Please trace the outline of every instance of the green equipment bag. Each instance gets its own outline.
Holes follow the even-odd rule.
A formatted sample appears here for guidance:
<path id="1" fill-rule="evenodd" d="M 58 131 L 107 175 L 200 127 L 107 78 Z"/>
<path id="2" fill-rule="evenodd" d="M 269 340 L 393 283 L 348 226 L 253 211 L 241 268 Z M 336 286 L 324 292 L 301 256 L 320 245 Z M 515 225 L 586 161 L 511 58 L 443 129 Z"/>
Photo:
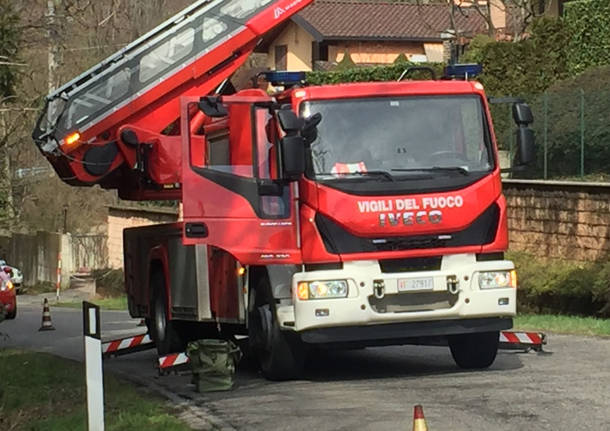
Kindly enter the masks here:
<path id="1" fill-rule="evenodd" d="M 234 377 L 236 368 L 241 356 L 241 351 L 233 342 L 225 340 L 213 339 L 204 339 L 195 341 L 189 343 L 187 347 L 187 354 L 189 358 L 193 374 L 193 382 L 198 392 L 210 392 L 231 390 L 234 385 Z"/>

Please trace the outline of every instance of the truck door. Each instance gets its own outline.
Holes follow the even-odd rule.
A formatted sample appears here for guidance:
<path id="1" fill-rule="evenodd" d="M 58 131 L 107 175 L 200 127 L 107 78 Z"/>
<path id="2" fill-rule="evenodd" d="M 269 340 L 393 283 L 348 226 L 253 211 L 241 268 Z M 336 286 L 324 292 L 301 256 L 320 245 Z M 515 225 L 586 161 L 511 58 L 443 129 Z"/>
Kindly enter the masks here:
<path id="1" fill-rule="evenodd" d="M 279 264 L 298 263 L 300 259 L 296 210 L 296 184 L 282 184 L 278 182 L 277 131 L 275 120 L 264 103 L 270 100 L 264 93 L 260 91 L 259 102 L 253 97 L 228 97 L 229 101 L 223 103 L 229 115 L 222 119 L 205 119 L 202 133 L 189 133 L 192 118 L 197 115 L 197 99 L 182 99 L 183 158 L 182 181 L 184 225 L 183 238 L 184 244 L 207 244 L 227 251 L 243 264 Z"/>

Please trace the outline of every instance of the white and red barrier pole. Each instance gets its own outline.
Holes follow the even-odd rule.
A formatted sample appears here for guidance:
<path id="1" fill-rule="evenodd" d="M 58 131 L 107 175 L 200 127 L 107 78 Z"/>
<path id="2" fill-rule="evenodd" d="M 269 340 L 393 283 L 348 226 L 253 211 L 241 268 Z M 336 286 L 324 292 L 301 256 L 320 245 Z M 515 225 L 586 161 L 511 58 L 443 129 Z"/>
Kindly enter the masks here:
<path id="1" fill-rule="evenodd" d="M 100 313 L 100 308 L 93 304 L 83 301 L 83 320 L 85 355 L 88 418 L 88 431 L 104 431 L 104 403 L 103 380 L 101 340 Z"/>

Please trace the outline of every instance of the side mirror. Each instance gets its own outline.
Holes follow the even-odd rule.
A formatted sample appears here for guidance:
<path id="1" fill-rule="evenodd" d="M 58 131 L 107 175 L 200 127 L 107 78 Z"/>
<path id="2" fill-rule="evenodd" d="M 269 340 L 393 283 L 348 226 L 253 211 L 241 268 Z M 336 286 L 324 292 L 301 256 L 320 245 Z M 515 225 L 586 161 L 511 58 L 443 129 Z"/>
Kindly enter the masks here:
<path id="1" fill-rule="evenodd" d="M 515 165 L 527 165 L 531 164 L 535 161 L 536 157 L 535 144 L 535 136 L 533 130 L 529 128 L 525 127 L 520 127 L 517 132 L 517 151 L 518 151 L 516 156 Z"/>
<path id="2" fill-rule="evenodd" d="M 286 136 L 280 140 L 283 169 L 283 179 L 290 181 L 296 181 L 302 176 L 305 171 L 305 152 L 304 139 L 299 136 Z"/>
<path id="3" fill-rule="evenodd" d="M 310 144 L 314 142 L 317 138 L 318 134 L 317 130 L 317 126 L 319 125 L 322 120 L 322 116 L 319 112 L 309 117 L 304 120 L 304 124 L 301 130 L 301 134 L 305 140 L 305 144 Z"/>
<path id="4" fill-rule="evenodd" d="M 279 119 L 280 126 L 285 133 L 291 135 L 299 132 L 304 125 L 304 121 L 295 114 L 292 110 L 287 110 L 284 109 L 277 111 L 278 121 Z"/>
<path id="5" fill-rule="evenodd" d="M 513 114 L 513 118 L 515 122 L 518 126 L 526 126 L 533 123 L 534 118 L 531 109 L 527 104 L 523 103 L 515 103 L 512 108 Z"/>
<path id="6" fill-rule="evenodd" d="M 220 97 L 207 96 L 201 98 L 199 104 L 199 108 L 206 116 L 211 117 L 220 118 L 225 117 L 229 114 L 226 108 L 221 102 Z"/>

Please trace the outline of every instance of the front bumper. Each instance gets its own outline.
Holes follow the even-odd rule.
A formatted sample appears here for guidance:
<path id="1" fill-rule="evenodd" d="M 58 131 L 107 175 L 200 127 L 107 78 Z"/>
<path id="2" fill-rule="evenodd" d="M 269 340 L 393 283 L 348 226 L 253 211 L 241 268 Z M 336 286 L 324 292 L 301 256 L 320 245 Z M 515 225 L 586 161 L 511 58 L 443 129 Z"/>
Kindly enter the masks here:
<path id="1" fill-rule="evenodd" d="M 295 273 L 293 280 L 293 305 L 278 307 L 278 315 L 281 326 L 301 332 L 324 328 L 355 328 L 416 322 L 454 321 L 460 319 L 512 318 L 516 313 L 516 288 L 480 289 L 478 283 L 478 271 L 513 270 L 515 265 L 509 261 L 477 261 L 474 253 L 444 256 L 439 270 L 391 273 L 382 272 L 378 261 L 345 262 L 343 269 Z M 339 299 L 299 300 L 296 295 L 297 286 L 300 281 L 330 280 L 343 279 L 348 280 L 349 290 L 348 297 Z M 433 279 L 433 288 L 423 292 L 419 291 L 399 292 L 399 285 L 402 279 Z M 384 299 L 380 300 L 374 296 L 374 283 L 380 280 L 384 282 Z M 448 291 L 448 279 L 455 279 L 458 285 L 452 294 Z"/>
<path id="2" fill-rule="evenodd" d="M 512 328 L 512 318 L 483 318 L 481 319 L 465 319 L 434 321 L 397 323 L 371 326 L 354 326 L 312 329 L 301 332 L 301 338 L 305 343 L 319 344 L 355 343 L 367 345 L 399 344 L 402 340 L 405 344 L 419 337 L 440 337 L 459 334 L 483 332 L 500 331 Z"/>

